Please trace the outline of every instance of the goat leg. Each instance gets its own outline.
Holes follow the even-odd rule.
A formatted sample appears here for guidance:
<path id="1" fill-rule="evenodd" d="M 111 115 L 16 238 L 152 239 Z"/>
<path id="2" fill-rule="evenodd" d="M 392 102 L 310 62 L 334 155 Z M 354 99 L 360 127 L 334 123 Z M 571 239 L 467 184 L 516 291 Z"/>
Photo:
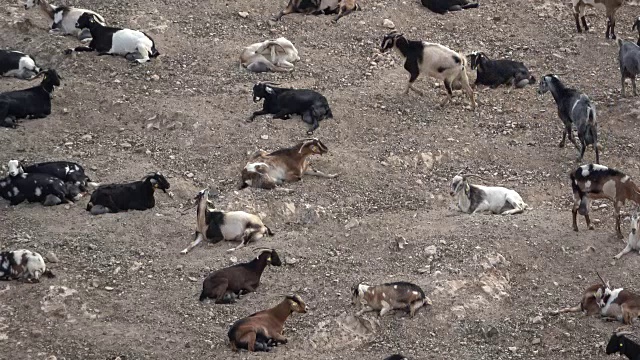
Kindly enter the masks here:
<path id="1" fill-rule="evenodd" d="M 304 175 L 317 176 L 317 177 L 328 178 L 334 178 L 338 176 L 338 174 L 326 174 L 320 171 L 316 170 L 309 166 L 304 172 Z"/>
<path id="2" fill-rule="evenodd" d="M 627 244 L 627 246 L 618 254 L 614 256 L 615 259 L 619 259 L 624 255 L 632 251 L 632 250 L 631 246 Z"/>
<path id="3" fill-rule="evenodd" d="M 290 118 L 291 111 L 287 109 L 281 109 L 278 113 L 274 114 L 273 117 L 275 119 L 281 119 L 285 120 Z"/>
<path id="4" fill-rule="evenodd" d="M 362 309 L 355 313 L 356 316 L 361 316 L 363 313 L 373 311 L 375 310 L 371 307 L 367 305 L 365 305 Z"/>
<path id="5" fill-rule="evenodd" d="M 621 229 L 620 219 L 621 217 L 620 213 L 620 209 L 621 203 L 620 205 L 617 201 L 614 205 L 614 208 L 616 220 L 616 229 L 617 235 L 619 239 L 623 239 L 623 234 L 622 236 Z"/>
<path id="6" fill-rule="evenodd" d="M 383 307 L 382 308 L 379 313 L 379 316 L 382 317 L 388 313 L 392 309 L 391 305 L 387 302 L 383 300 L 382 299 L 381 303 Z"/>
<path id="7" fill-rule="evenodd" d="M 580 148 L 573 134 L 573 132 L 570 127 L 567 133 L 569 140 L 573 143 L 575 148 L 577 149 L 581 149 Z"/>
<path id="8" fill-rule="evenodd" d="M 579 163 L 582 161 L 586 147 L 585 141 L 582 139 L 580 139 L 581 143 L 581 146 L 579 150 L 578 148 L 578 156 L 576 160 L 577 163 Z"/>
<path id="9" fill-rule="evenodd" d="M 201 242 L 203 238 L 203 236 L 200 232 L 196 232 L 194 241 L 189 244 L 188 247 L 181 251 L 181 254 L 187 254 L 187 253 Z"/>
<path id="10" fill-rule="evenodd" d="M 633 91 L 634 96 L 635 96 L 639 95 L 637 94 L 636 83 L 636 79 L 634 75 L 631 79 Z"/>
<path id="11" fill-rule="evenodd" d="M 73 52 L 91 52 L 95 50 L 95 49 L 92 48 L 87 46 L 78 46 L 78 47 L 67 49 L 64 52 L 65 55 L 69 55 Z"/>
<path id="12" fill-rule="evenodd" d="M 579 231 L 577 224 L 577 216 L 579 205 L 579 199 L 576 204 L 576 202 L 574 202 L 574 207 L 573 205 L 572 212 L 573 230 L 577 232 Z"/>
<path id="13" fill-rule="evenodd" d="M 558 146 L 559 148 L 563 148 L 565 146 L 567 134 L 567 129 L 563 130 L 563 134 L 562 139 Z"/>
<path id="14" fill-rule="evenodd" d="M 287 344 L 288 341 L 286 337 L 279 333 L 274 333 L 271 340 L 277 345 L 277 343 L 286 344 Z"/>
<path id="15" fill-rule="evenodd" d="M 553 311 L 550 312 L 551 315 L 557 315 L 561 313 L 566 313 L 568 312 L 573 313 L 582 311 L 582 307 L 581 304 L 578 304 L 578 305 L 571 307 L 564 308 Z"/>
<path id="16" fill-rule="evenodd" d="M 256 111 L 252 113 L 252 114 L 247 121 L 250 122 L 252 122 L 257 116 L 269 114 L 269 111 L 264 109 L 261 110 L 257 111 Z"/>

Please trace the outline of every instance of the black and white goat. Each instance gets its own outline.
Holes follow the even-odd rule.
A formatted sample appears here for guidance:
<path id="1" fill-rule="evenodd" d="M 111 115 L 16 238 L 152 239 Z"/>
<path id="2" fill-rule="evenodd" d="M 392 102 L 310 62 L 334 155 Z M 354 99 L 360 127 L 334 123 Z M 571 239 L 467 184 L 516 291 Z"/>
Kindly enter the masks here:
<path id="1" fill-rule="evenodd" d="M 372 286 L 361 283 L 352 288 L 352 303 L 361 308 L 355 315 L 361 315 L 365 312 L 372 311 L 380 311 L 378 316 L 382 317 L 390 311 L 396 309 L 401 309 L 409 312 L 411 318 L 414 316 L 417 310 L 426 305 L 432 305 L 432 301 L 427 297 L 422 289 L 417 285 L 407 282 L 393 282 Z"/>
<path id="2" fill-rule="evenodd" d="M 451 186 L 450 195 L 457 200 L 457 205 L 460 211 L 470 214 L 478 212 L 488 211 L 495 214 L 510 215 L 520 213 L 529 208 L 516 191 L 502 187 L 493 187 L 471 184 L 467 181 L 469 177 L 480 177 L 476 175 L 469 174 L 465 175 L 458 174 L 452 179 Z"/>
<path id="3" fill-rule="evenodd" d="M 39 4 L 40 9 L 52 20 L 51 29 L 48 33 L 63 35 L 71 35 L 76 37 L 81 41 L 89 41 L 91 38 L 91 34 L 89 30 L 85 28 L 80 29 L 75 26 L 82 14 L 87 13 L 94 15 L 97 21 L 102 24 L 106 25 L 104 18 L 100 15 L 90 10 L 66 6 L 58 6 L 49 4 L 47 0 L 27 0 L 25 4 L 25 9 L 29 9 Z"/>
<path id="4" fill-rule="evenodd" d="M 8 251 L 0 252 L 0 280 L 9 280 L 14 279 L 27 282 L 38 283 L 41 276 L 45 276 L 51 278 L 55 277 L 53 273 L 46 269 L 46 265 L 43 258 L 39 253 L 30 251 L 30 250 L 21 249 L 21 250 Z"/>
<path id="5" fill-rule="evenodd" d="M 304 122 L 310 125 L 310 129 L 306 132 L 311 135 L 319 126 L 319 122 L 326 118 L 333 118 L 333 114 L 326 98 L 321 94 L 315 91 L 306 89 L 290 89 L 274 87 L 269 83 L 265 83 L 259 82 L 253 86 L 253 101 L 258 102 L 264 98 L 263 109 L 252 113 L 248 121 L 253 121 L 256 116 L 268 114 L 274 114 L 272 118 L 279 119 L 289 119 L 291 114 L 296 114 L 301 115 Z"/>
<path id="6" fill-rule="evenodd" d="M 619 66 L 621 74 L 621 93 L 622 97 L 626 97 L 625 90 L 625 79 L 630 79 L 632 84 L 633 95 L 637 97 L 636 82 L 636 77 L 640 72 L 640 46 L 637 45 L 631 42 L 620 39 L 618 40 L 619 48 Z"/>
<path id="7" fill-rule="evenodd" d="M 35 78 L 42 70 L 37 66 L 33 57 L 22 52 L 7 50 L 0 50 L 0 75 L 7 77 L 13 77 L 28 80 Z"/>
<path id="8" fill-rule="evenodd" d="M 106 213 L 115 213 L 130 210 L 146 210 L 155 207 L 155 199 L 154 194 L 156 189 L 159 189 L 166 193 L 170 186 L 166 178 L 161 173 L 157 172 L 146 176 L 140 181 L 130 183 L 101 185 L 92 194 L 86 209 L 94 215 L 98 215 Z M 170 198 L 173 195 L 169 193 Z"/>
<path id="9" fill-rule="evenodd" d="M 522 88 L 528 84 L 535 84 L 536 80 L 529 72 L 526 66 L 521 62 L 506 59 L 492 60 L 484 52 L 474 52 L 469 55 L 471 69 L 477 71 L 476 85 L 484 85 L 496 88 L 501 85 L 509 85 L 518 88 Z"/>
<path id="10" fill-rule="evenodd" d="M 640 340 L 633 332 L 619 331 L 621 332 L 615 331 L 610 338 L 605 351 L 609 355 L 619 353 L 626 356 L 629 360 L 640 360 Z"/>
<path id="11" fill-rule="evenodd" d="M 588 96 L 574 89 L 566 87 L 555 74 L 548 74 L 541 79 L 537 93 L 541 95 L 547 92 L 551 92 L 558 107 L 558 114 L 564 125 L 563 137 L 558 147 L 564 147 L 567 135 L 578 151 L 578 155 L 577 162 L 581 162 L 585 151 L 588 145 L 593 145 L 596 155 L 596 163 L 599 163 L 599 153 L 600 147 L 597 140 L 597 126 L 595 105 L 591 101 Z M 576 126 L 581 146 L 579 146 L 573 136 L 572 125 Z"/>
<path id="12" fill-rule="evenodd" d="M 82 166 L 74 162 L 62 161 L 55 161 L 49 162 L 38 163 L 23 167 L 23 171 L 29 173 L 41 173 L 50 175 L 58 178 L 67 183 L 70 183 L 78 186 L 82 192 L 87 191 L 87 185 L 95 187 L 99 186 L 99 184 L 91 181 L 91 179 L 86 175 Z"/>
<path id="13" fill-rule="evenodd" d="M 226 212 L 209 208 L 209 204 L 214 204 L 208 199 L 209 189 L 204 189 L 197 194 L 194 200 L 196 200 L 197 212 L 195 239 L 181 253 L 186 254 L 203 240 L 208 240 L 216 243 L 223 240 L 232 241 L 242 241 L 238 246 L 227 250 L 229 252 L 234 251 L 243 247 L 251 241 L 257 241 L 266 235 L 273 236 L 274 234 L 262 221 L 258 216 L 242 211 L 234 211 Z"/>
<path id="14" fill-rule="evenodd" d="M 46 206 L 51 206 L 79 200 L 82 196 L 80 189 L 77 185 L 68 184 L 56 177 L 50 175 L 38 173 L 29 173 L 23 172 L 17 160 L 11 160 L 8 165 L 9 169 L 9 175 L 0 180 L 0 194 L 4 199 L 9 200 L 11 205 L 16 205 L 21 203 L 26 200 L 29 202 L 40 202 Z"/>
<path id="15" fill-rule="evenodd" d="M 473 91 L 470 86 L 466 68 L 467 63 L 465 57 L 450 49 L 442 45 L 434 43 L 430 43 L 422 41 L 412 41 L 405 38 L 403 34 L 392 32 L 384 36 L 381 44 L 380 51 L 383 52 L 395 48 L 405 60 L 404 67 L 410 74 L 409 81 L 405 90 L 404 95 L 408 93 L 410 89 L 423 96 L 423 93 L 419 90 L 414 88 L 413 84 L 421 74 L 443 81 L 447 94 L 447 98 L 439 105 L 444 106 L 451 100 L 454 82 L 460 85 L 467 94 L 470 100 L 472 109 L 475 109 L 476 105 Z"/>
<path id="16" fill-rule="evenodd" d="M 337 16 L 331 21 L 335 23 L 342 17 L 346 16 L 352 12 L 361 10 L 359 4 L 354 0 L 289 0 L 287 7 L 271 20 L 278 21 L 285 15 L 293 13 L 298 13 L 316 15 L 323 15 L 337 14 Z"/>
<path id="17" fill-rule="evenodd" d="M 44 77 L 40 85 L 28 89 L 8 92 L 0 94 L 0 126 L 5 127 L 16 127 L 16 120 L 26 118 L 34 119 L 43 118 L 51 114 L 51 98 L 55 87 L 60 85 L 61 78 L 55 70 L 49 69 L 44 72 Z"/>
<path id="18" fill-rule="evenodd" d="M 441 14 L 445 14 L 451 11 L 459 11 L 464 9 L 479 8 L 479 2 L 472 2 L 468 0 L 421 0 L 422 5 L 426 7 L 430 10 L 436 13 Z"/>
<path id="19" fill-rule="evenodd" d="M 99 55 L 108 55 L 123 56 L 128 60 L 143 63 L 160 55 L 156 48 L 153 40 L 150 36 L 143 32 L 136 30 L 108 27 L 100 23 L 94 14 L 85 13 L 77 20 L 76 27 L 81 28 L 88 28 L 91 33 L 92 39 L 88 46 L 81 46 L 71 49 L 65 50 L 65 54 L 70 54 L 74 51 L 78 52 L 83 51 L 88 52 L 93 51 L 97 51 Z"/>

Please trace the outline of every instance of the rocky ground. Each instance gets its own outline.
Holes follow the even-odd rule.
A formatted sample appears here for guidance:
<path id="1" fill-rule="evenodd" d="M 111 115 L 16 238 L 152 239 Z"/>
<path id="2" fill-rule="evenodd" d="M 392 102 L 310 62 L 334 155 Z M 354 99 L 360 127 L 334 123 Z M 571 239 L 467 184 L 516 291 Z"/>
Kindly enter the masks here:
<path id="1" fill-rule="evenodd" d="M 45 208 L 37 204 L 0 205 L 0 249 L 28 248 L 47 255 L 56 277 L 36 284 L 0 283 L 0 359 L 112 359 L 118 356 L 135 359 L 253 358 L 257 355 L 230 352 L 226 334 L 232 321 L 280 302 L 283 293 L 297 293 L 308 303 L 309 313 L 291 315 L 284 331 L 290 342 L 262 358 L 280 359 L 379 359 L 398 351 L 413 359 L 606 359 L 602 346 L 618 324 L 578 315 L 549 316 L 549 310 L 575 304 L 586 286 L 596 282 L 596 269 L 615 285 L 639 289 L 634 274 L 640 263 L 637 253 L 616 261 L 611 259 L 624 246 L 614 235 L 611 203 L 595 204 L 596 231 L 587 231 L 581 219 L 579 234 L 571 231 L 569 172 L 576 167 L 574 149 L 558 149 L 562 128 L 551 96 L 537 97 L 534 86 L 519 91 L 478 89 L 478 110 L 471 112 L 462 96 L 444 110 L 435 106 L 444 96 L 444 88 L 425 78 L 417 83 L 426 96 L 401 95 L 408 77 L 397 54 L 378 54 L 376 49 L 385 32 L 382 19 L 390 19 L 407 37 L 441 43 L 465 54 L 476 50 L 524 61 L 538 78 L 549 72 L 566 73 L 561 79 L 587 93 L 597 103 L 603 163 L 639 178 L 637 121 L 640 114 L 636 98 L 620 98 L 616 42 L 604 39 L 604 11 L 589 11 L 593 31 L 577 35 L 569 5 L 555 1 L 483 0 L 479 9 L 440 16 L 430 13 L 416 1 L 363 1 L 363 10 L 332 24 L 329 17 L 286 16 L 280 24 L 266 22 L 285 5 L 284 1 L 148 1 L 85 0 L 69 4 L 99 11 L 111 24 L 147 30 L 163 55 L 144 66 L 131 66 L 123 59 L 86 53 L 64 58 L 61 50 L 78 44 L 73 38 L 52 37 L 45 31 L 49 23 L 37 9 L 26 12 L 14 1 L 2 3 L 0 45 L 32 54 L 45 66 L 55 66 L 65 79 L 55 94 L 51 117 L 23 122 L 19 130 L 0 129 L 1 165 L 14 158 L 27 162 L 64 159 L 81 162 L 93 179 L 106 183 L 131 181 L 158 170 L 168 174 L 176 198 L 158 194 L 154 210 L 91 217 L 85 210 L 86 198 L 75 205 Z M 341 175 L 336 180 L 309 178 L 290 186 L 294 193 L 234 189 L 248 152 L 292 145 L 305 136 L 306 126 L 297 119 L 285 121 L 262 117 L 250 124 L 244 121 L 259 105 L 251 102 L 250 87 L 257 79 L 319 90 L 329 99 L 336 119 L 323 121 L 315 134 L 331 149 L 327 155 L 312 160 L 317 169 Z M 218 208 L 257 212 L 277 234 L 257 244 L 277 248 L 286 265 L 267 269 L 260 289 L 231 307 L 198 302 L 202 281 L 209 271 L 254 257 L 250 247 L 228 255 L 229 243 L 201 246 L 185 257 L 178 254 L 192 238 L 196 211 L 187 209 L 196 191 L 210 187 Z M 448 194 L 450 180 L 460 169 L 480 174 L 491 184 L 515 188 L 533 209 L 519 216 L 464 215 L 456 211 Z M 435 304 L 411 319 L 399 312 L 380 319 L 373 313 L 356 320 L 348 289 L 359 281 L 378 282 L 409 280 L 423 287 Z M 299 48 L 301 59 L 293 73 L 255 75 L 240 69 L 237 60 L 242 46 L 285 35 Z M 631 26 L 639 8 L 627 5 L 619 11 L 617 31 L 622 38 L 636 40 Z M 0 92 L 31 86 L 22 80 L 2 79 Z M 409 244 L 400 250 L 396 242 L 404 237 Z"/>

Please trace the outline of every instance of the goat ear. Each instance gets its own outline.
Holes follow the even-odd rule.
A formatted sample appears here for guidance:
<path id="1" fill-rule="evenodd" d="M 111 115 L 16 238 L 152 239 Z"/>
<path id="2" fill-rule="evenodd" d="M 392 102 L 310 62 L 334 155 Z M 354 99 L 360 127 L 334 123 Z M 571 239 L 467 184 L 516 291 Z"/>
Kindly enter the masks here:
<path id="1" fill-rule="evenodd" d="M 594 297 L 599 298 L 603 297 L 602 296 L 602 288 L 599 288 L 597 292 L 594 295 Z"/>
<path id="2" fill-rule="evenodd" d="M 266 85 L 265 89 L 267 93 L 272 94 L 274 93 L 273 89 L 271 87 L 267 86 Z"/>
<path id="3" fill-rule="evenodd" d="M 470 188 L 469 184 L 465 182 L 465 194 L 467 194 L 468 196 L 470 189 Z"/>

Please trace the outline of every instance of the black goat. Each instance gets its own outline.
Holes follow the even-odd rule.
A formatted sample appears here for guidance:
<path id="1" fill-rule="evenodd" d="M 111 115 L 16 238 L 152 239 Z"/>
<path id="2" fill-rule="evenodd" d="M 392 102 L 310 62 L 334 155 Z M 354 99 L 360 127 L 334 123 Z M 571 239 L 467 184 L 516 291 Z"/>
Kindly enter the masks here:
<path id="1" fill-rule="evenodd" d="M 9 200 L 11 205 L 16 205 L 21 203 L 26 200 L 30 202 L 40 202 L 46 206 L 51 206 L 78 200 L 82 197 L 78 186 L 71 184 L 67 184 L 58 178 L 46 174 L 34 173 L 24 173 L 17 160 L 11 160 L 9 163 L 9 175 L 5 178 L 0 180 L 0 194 L 4 199 Z"/>
<path id="2" fill-rule="evenodd" d="M 40 85 L 28 89 L 8 92 L 0 94 L 0 126 L 5 127 L 16 127 L 16 119 L 30 118 L 32 119 L 43 118 L 51 114 L 51 98 L 55 86 L 59 86 L 61 77 L 54 69 L 50 69 L 44 72 L 44 77 Z"/>
<path id="3" fill-rule="evenodd" d="M 258 102 L 264 98 L 263 109 L 252 114 L 249 121 L 253 121 L 256 116 L 268 114 L 274 114 L 272 118 L 285 119 L 289 119 L 291 114 L 296 114 L 301 115 L 304 122 L 311 125 L 307 133 L 312 134 L 314 130 L 318 128 L 320 121 L 326 118 L 334 118 L 326 98 L 316 91 L 305 89 L 288 89 L 275 87 L 268 83 L 263 83 L 259 82 L 253 86 L 253 101 Z"/>
<path id="4" fill-rule="evenodd" d="M 467 0 L 421 0 L 423 6 L 436 13 L 440 14 L 444 14 L 450 11 L 457 11 L 465 9 L 475 8 L 479 8 L 479 2 L 473 3 Z"/>
<path id="5" fill-rule="evenodd" d="M 250 292 L 255 292 L 260 283 L 260 279 L 263 272 L 267 265 L 279 266 L 283 265 L 275 249 L 265 249 L 260 252 L 256 258 L 249 262 L 238 264 L 212 272 L 204 281 L 202 291 L 199 300 L 203 301 L 207 298 L 215 299 L 215 304 L 227 304 L 235 302 L 235 296 L 239 297 Z"/>
<path id="6" fill-rule="evenodd" d="M 503 59 L 497 60 L 492 60 L 484 52 L 474 52 L 468 56 L 472 70 L 477 70 L 477 77 L 474 85 L 484 85 L 496 88 L 501 85 L 510 85 L 518 88 L 522 88 L 528 84 L 535 84 L 536 80 L 529 72 L 526 66 L 521 62 Z"/>
<path id="7" fill-rule="evenodd" d="M 606 350 L 606 354 L 610 355 L 612 354 L 619 353 L 625 355 L 628 359 L 633 360 L 640 360 L 640 345 L 633 340 L 629 339 L 627 336 L 634 333 L 628 332 L 614 332 L 611 337 L 607 345 Z"/>
<path id="8" fill-rule="evenodd" d="M 164 192 L 170 188 L 170 184 L 162 174 L 158 173 L 153 173 L 144 177 L 143 180 L 124 184 L 111 184 L 99 186 L 92 194 L 86 209 L 94 215 L 100 215 L 108 212 L 115 213 L 128 210 L 146 210 L 155 207 L 155 200 L 154 195 L 155 189 L 160 189 Z"/>
<path id="9" fill-rule="evenodd" d="M 79 186 L 80 190 L 84 192 L 87 191 L 87 185 L 97 186 L 100 184 L 93 183 L 89 177 L 84 172 L 84 168 L 77 163 L 65 161 L 54 161 L 52 162 L 48 162 L 38 163 L 24 167 L 23 166 L 23 171 L 29 173 L 38 173 L 47 174 L 58 178 L 67 183 L 70 183 Z"/>
<path id="10" fill-rule="evenodd" d="M 635 21 L 633 25 L 632 26 L 632 31 L 635 30 L 639 31 L 638 32 L 638 36 L 639 36 L 637 41 L 637 45 L 640 46 L 640 17 L 638 17 Z"/>
<path id="11" fill-rule="evenodd" d="M 538 91 L 538 94 L 543 94 L 547 92 L 551 92 L 554 98 L 558 108 L 558 114 L 564 125 L 563 137 L 558 147 L 564 147 L 567 135 L 578 151 L 579 155 L 576 161 L 581 162 L 587 145 L 592 144 L 595 150 L 596 156 L 596 163 L 599 163 L 599 145 L 597 139 L 597 129 L 596 112 L 595 107 L 587 96 L 574 89 L 566 87 L 556 75 L 548 74 L 541 79 Z M 572 129 L 572 124 L 576 126 L 581 146 L 578 146 L 573 136 Z"/>
<path id="12" fill-rule="evenodd" d="M 409 360 L 406 357 L 400 354 L 395 354 L 383 359 L 386 360 Z"/>
<path id="13" fill-rule="evenodd" d="M 27 80 L 31 79 L 38 75 L 42 70 L 37 66 L 33 57 L 18 51 L 0 50 L 0 75 L 7 77 L 14 77 Z"/>

